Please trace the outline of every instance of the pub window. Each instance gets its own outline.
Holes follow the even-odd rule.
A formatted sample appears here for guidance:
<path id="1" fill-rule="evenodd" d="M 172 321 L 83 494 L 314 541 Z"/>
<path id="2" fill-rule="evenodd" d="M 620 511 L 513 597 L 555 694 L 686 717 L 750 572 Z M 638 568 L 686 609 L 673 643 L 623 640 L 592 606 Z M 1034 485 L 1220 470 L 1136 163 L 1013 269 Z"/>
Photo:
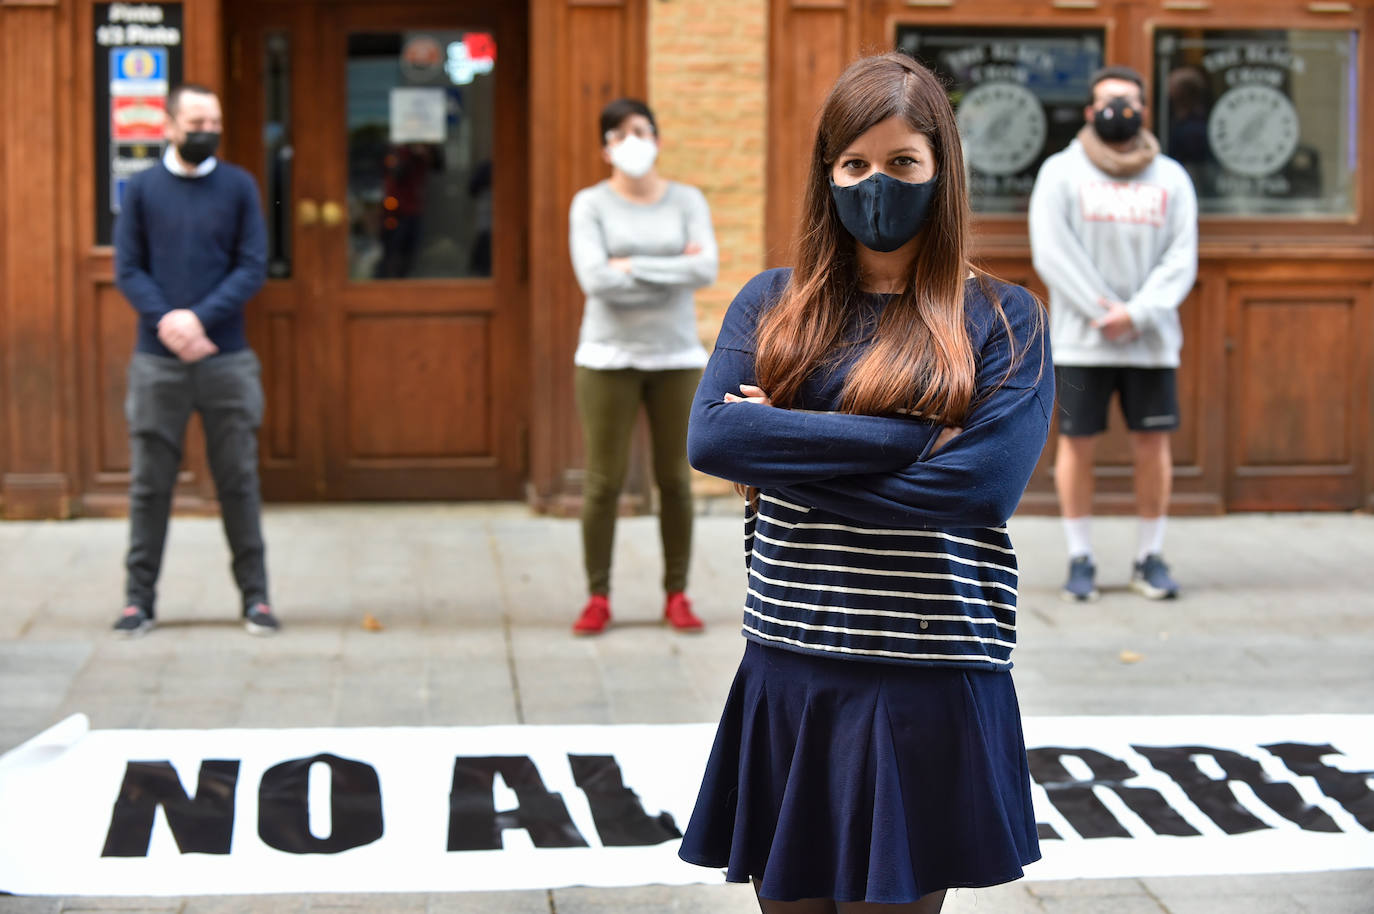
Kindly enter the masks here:
<path id="1" fill-rule="evenodd" d="M 897 48 L 932 69 L 947 86 L 961 134 L 972 206 L 976 212 L 991 214 L 1025 213 L 1040 164 L 1049 156 L 1065 148 L 1084 124 L 1083 109 L 1090 95 L 1089 84 L 1092 73 L 1103 65 L 1103 29 L 1095 28 L 928 27 L 899 24 L 896 34 Z"/>
<path id="2" fill-rule="evenodd" d="M 1358 132 L 1356 124 L 1357 34 L 1348 30 L 1158 29 L 1155 34 L 1156 80 L 1153 119 L 1163 150 L 1183 164 L 1194 180 L 1201 212 L 1220 215 L 1348 216 L 1354 214 Z"/>

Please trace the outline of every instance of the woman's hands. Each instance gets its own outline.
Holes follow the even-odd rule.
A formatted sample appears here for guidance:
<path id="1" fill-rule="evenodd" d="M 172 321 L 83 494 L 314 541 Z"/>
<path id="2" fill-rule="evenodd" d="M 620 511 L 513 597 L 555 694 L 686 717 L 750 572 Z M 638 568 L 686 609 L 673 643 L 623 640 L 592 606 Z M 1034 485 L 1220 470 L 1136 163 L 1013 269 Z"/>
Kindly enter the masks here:
<path id="1" fill-rule="evenodd" d="M 944 427 L 938 434 L 935 442 L 929 451 L 929 455 L 933 456 L 951 440 L 964 430 L 959 427 Z"/>
<path id="2" fill-rule="evenodd" d="M 741 384 L 739 388 L 744 397 L 727 392 L 723 398 L 725 403 L 756 403 L 766 406 L 772 406 L 771 400 L 766 393 L 758 386 Z M 740 483 L 732 483 L 734 491 L 751 504 L 755 504 L 757 497 L 757 488 Z"/>
<path id="3" fill-rule="evenodd" d="M 741 384 L 739 389 L 744 396 L 740 396 L 727 392 L 723 398 L 725 403 L 755 403 L 767 406 L 772 406 L 771 398 L 758 386 Z"/>
<path id="4" fill-rule="evenodd" d="M 725 393 L 722 400 L 726 403 L 751 403 L 766 406 L 773 406 L 771 399 L 763 389 L 755 385 L 740 384 L 739 389 L 741 394 Z M 960 427 L 943 427 L 939 432 L 934 443 L 929 450 L 928 456 L 933 456 L 964 430 Z M 737 494 L 753 502 L 758 489 L 736 482 L 733 486 Z"/>

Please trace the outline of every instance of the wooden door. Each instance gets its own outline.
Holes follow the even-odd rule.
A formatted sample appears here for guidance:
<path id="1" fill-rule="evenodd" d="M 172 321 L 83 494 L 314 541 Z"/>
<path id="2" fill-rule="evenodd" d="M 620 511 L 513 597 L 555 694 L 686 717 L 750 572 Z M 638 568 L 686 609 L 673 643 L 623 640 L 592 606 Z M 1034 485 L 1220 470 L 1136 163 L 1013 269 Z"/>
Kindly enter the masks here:
<path id="1" fill-rule="evenodd" d="M 470 2 L 234 4 L 230 59 L 235 159 L 254 170 L 262 187 L 270 235 L 269 282 L 250 315 L 250 334 L 263 362 L 268 404 L 262 439 L 263 488 L 270 499 L 432 499 L 513 497 L 522 494 L 527 393 L 520 381 L 526 318 L 524 21 L 522 8 Z"/>

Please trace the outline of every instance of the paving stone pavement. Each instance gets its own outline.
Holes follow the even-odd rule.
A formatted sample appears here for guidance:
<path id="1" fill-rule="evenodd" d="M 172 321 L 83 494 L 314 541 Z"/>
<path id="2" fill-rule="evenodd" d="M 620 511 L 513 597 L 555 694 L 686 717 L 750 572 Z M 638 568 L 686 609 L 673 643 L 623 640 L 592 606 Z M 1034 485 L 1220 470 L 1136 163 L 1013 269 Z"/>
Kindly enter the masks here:
<path id="1" fill-rule="evenodd" d="M 239 625 L 223 538 L 216 519 L 175 518 L 164 568 L 157 631 L 130 642 L 107 633 L 120 605 L 124 520 L 0 523 L 0 753 L 78 710 L 98 728 L 247 727 L 682 722 L 715 721 L 742 649 L 738 628 L 743 579 L 739 523 L 734 504 L 711 501 L 698 521 L 691 590 L 708 630 L 698 637 L 675 636 L 661 627 L 656 521 L 646 517 L 621 521 L 612 592 L 617 626 L 599 639 L 572 639 L 567 630 L 582 597 L 577 523 L 535 516 L 516 504 L 271 506 L 265 518 L 275 604 L 286 628 L 277 639 L 250 639 Z M 1095 530 L 1104 598 L 1093 605 L 1066 605 L 1056 595 L 1065 563 L 1056 519 L 1021 517 L 1011 522 L 1023 572 L 1016 677 L 1024 714 L 1369 713 L 1374 711 L 1374 516 L 1327 514 L 1180 518 L 1170 522 L 1168 556 L 1185 590 L 1178 602 L 1148 603 L 1125 591 L 1135 530 L 1131 519 L 1099 519 Z M 1330 873 L 1031 882 L 951 893 L 946 914 L 1271 914 L 1374 914 L 1373 869 Z M 0 897 L 3 914 L 138 911 L 190 914 L 386 912 L 552 914 L 658 911 L 731 914 L 758 910 L 746 886 L 647 887 L 417 895 L 296 895 L 176 898 Z M 380 633 L 364 631 L 359 621 L 369 612 L 386 626 Z M 1141 654 L 1139 662 L 1122 663 L 1122 650 Z"/>

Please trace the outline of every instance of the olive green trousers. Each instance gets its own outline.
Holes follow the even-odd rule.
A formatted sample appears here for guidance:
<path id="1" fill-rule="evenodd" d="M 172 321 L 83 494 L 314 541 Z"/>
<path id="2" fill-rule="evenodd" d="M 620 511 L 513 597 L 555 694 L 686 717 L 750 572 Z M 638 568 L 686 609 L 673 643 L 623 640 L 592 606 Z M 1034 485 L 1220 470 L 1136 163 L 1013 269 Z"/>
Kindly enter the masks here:
<path id="1" fill-rule="evenodd" d="M 583 432 L 585 463 L 582 514 L 583 551 L 589 594 L 608 594 L 618 500 L 626 472 L 633 429 L 641 406 L 646 410 L 650 431 L 653 470 L 660 501 L 660 529 L 664 559 L 664 592 L 685 591 L 691 548 L 693 513 L 690 469 L 685 452 L 690 406 L 702 373 L 700 369 L 648 371 L 635 369 L 599 370 L 578 366 L 575 372 L 575 397 Z"/>

